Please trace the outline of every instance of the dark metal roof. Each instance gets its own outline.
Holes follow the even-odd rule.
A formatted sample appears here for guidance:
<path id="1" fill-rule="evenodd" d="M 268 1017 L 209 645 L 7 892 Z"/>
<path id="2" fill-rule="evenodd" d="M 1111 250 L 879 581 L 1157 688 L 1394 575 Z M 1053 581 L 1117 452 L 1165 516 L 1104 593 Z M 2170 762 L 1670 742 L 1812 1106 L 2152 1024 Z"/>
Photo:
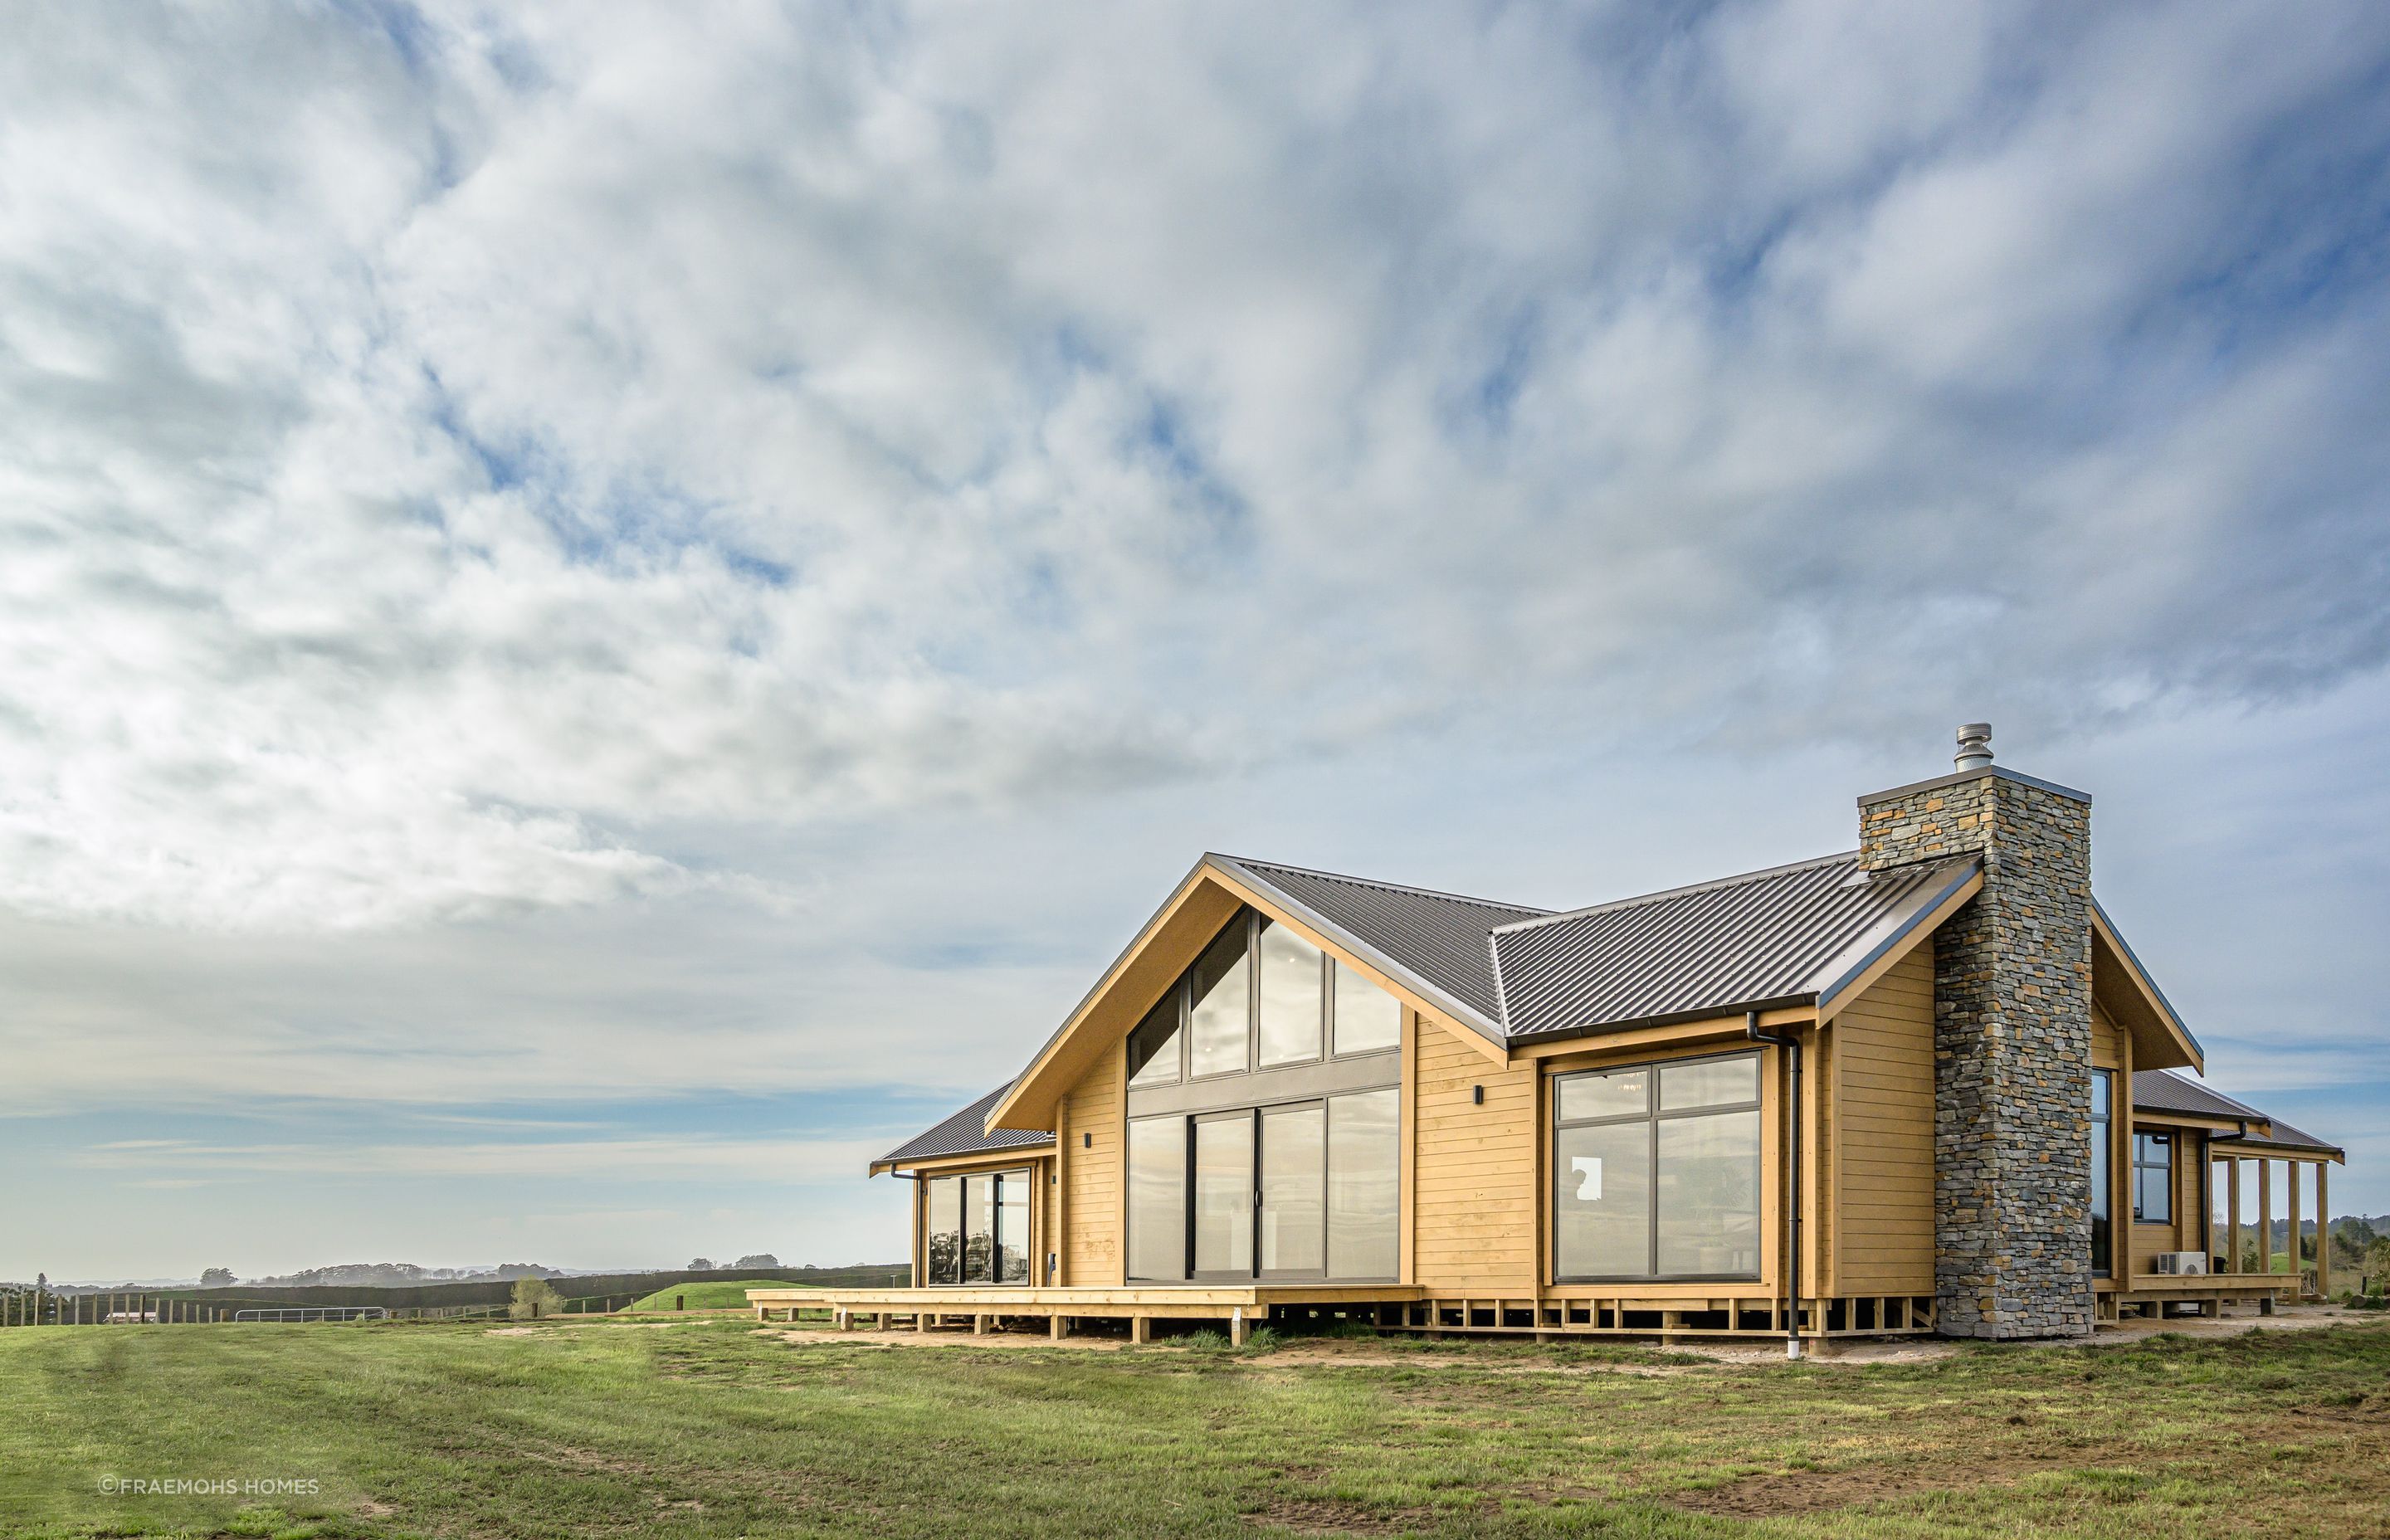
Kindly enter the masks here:
<path id="1" fill-rule="evenodd" d="M 2237 1146 L 2326 1153 L 2345 1162 L 2345 1151 L 2276 1118 L 2270 1122 L 2271 1136 L 2254 1134 L 2234 1138 L 2231 1142 Z"/>
<path id="2" fill-rule="evenodd" d="M 2198 1084 L 2164 1070 L 2135 1072 L 2132 1077 L 2132 1094 L 2135 1109 L 2231 1121 L 2270 1122 L 2267 1115 L 2251 1107 Z"/>
<path id="3" fill-rule="evenodd" d="M 1474 1010 L 1490 1024 L 1502 1019 L 1488 939 L 1495 928 L 1548 914 L 1548 910 L 1462 896 L 1263 862 L 1218 856 L 1226 865 L 1250 875 Z"/>
<path id="4" fill-rule="evenodd" d="M 1511 1040 L 1831 995 L 1944 899 L 1960 890 L 1978 869 L 1974 857 L 1869 872 L 1849 853 L 1512 924 L 1491 933 L 1505 1024 Z"/>
<path id="5" fill-rule="evenodd" d="M 1008 1082 L 874 1162 L 874 1171 L 920 1160 L 1029 1148 L 1050 1143 L 1055 1136 L 1049 1131 L 984 1130 L 985 1116 L 1013 1083 Z"/>

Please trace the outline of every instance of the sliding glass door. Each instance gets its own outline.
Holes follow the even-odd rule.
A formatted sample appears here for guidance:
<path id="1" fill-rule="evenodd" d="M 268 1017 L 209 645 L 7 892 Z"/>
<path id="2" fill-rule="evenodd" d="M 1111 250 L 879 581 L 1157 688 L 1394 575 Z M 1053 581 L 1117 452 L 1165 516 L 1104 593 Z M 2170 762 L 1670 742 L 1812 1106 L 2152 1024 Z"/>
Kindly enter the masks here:
<path id="1" fill-rule="evenodd" d="M 1313 1103 L 1264 1110 L 1260 1115 L 1261 1155 L 1259 1227 L 1259 1268 L 1261 1277 L 1278 1278 L 1320 1277 L 1325 1276 L 1326 1170 L 1326 1116 L 1324 1103 Z"/>
<path id="2" fill-rule="evenodd" d="M 1134 1118 L 1128 1125 L 1128 1277 L 1134 1281 L 1289 1279 L 1393 1279 L 1398 1271 L 1400 1132 L 1397 1091 L 1388 1088 L 1235 1111 Z"/>
<path id="3" fill-rule="evenodd" d="M 1254 1178 L 1253 1113 L 1234 1112 L 1194 1119 L 1193 1157 L 1193 1191 L 1194 1275 L 1251 1277 L 1253 1269 Z"/>

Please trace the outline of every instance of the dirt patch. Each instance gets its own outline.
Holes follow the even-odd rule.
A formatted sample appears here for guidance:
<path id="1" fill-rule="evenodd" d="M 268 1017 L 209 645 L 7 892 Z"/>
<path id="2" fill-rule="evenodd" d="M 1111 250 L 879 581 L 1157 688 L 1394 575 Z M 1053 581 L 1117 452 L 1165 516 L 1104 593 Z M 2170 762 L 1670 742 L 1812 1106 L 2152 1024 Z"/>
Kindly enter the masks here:
<path id="1" fill-rule="evenodd" d="M 2011 1455 L 1970 1460 L 1965 1464 L 1908 1461 L 1872 1464 L 1838 1469 L 1800 1469 L 1748 1475 L 1710 1488 L 1664 1494 L 1664 1500 L 1679 1508 L 1710 1515 L 1745 1519 L 1818 1513 L 1930 1492 L 1955 1491 L 2004 1484 L 2070 1463 L 2062 1457 Z"/>
<path id="2" fill-rule="evenodd" d="M 1381 1509 L 1353 1503 L 1323 1498 L 1280 1498 L 1271 1500 L 1263 1509 L 1243 1516 L 1255 1526 L 1269 1526 L 1308 1535 L 1391 1534 L 1422 1527 L 1430 1521 L 1426 1511 L 1419 1509 Z"/>

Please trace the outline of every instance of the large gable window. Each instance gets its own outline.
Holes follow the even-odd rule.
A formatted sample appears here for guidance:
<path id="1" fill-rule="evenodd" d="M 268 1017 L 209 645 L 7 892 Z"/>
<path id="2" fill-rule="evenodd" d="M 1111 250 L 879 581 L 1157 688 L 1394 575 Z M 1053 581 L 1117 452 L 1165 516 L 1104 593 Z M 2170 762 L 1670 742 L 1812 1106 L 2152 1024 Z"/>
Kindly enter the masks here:
<path id="1" fill-rule="evenodd" d="M 1553 1143 L 1555 1272 L 1563 1282 L 1651 1277 L 1747 1278 L 1759 1275 L 1760 1112 L 1758 1056 L 1741 1055 L 1563 1075 L 1555 1080 Z"/>
<path id="2" fill-rule="evenodd" d="M 1394 1051 L 1401 1042 L 1403 1007 L 1395 996 L 1287 926 L 1247 908 L 1237 915 L 1128 1035 L 1128 1084 L 1140 1088 Z"/>

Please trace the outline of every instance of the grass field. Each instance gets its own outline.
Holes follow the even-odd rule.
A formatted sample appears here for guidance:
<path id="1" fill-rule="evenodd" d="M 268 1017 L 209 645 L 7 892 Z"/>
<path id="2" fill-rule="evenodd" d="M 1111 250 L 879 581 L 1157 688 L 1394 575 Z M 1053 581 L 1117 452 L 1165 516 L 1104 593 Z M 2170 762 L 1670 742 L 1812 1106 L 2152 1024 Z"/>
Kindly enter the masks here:
<path id="1" fill-rule="evenodd" d="M 1624 1346 L 1291 1340 L 1266 1353 L 983 1345 L 904 1346 L 719 1317 L 649 1325 L 120 1328 L 0 1331 L 0 1522 L 10 1534 L 1102 1536 L 1342 1534 L 1708 1536 L 1741 1533 L 1793 1535 L 2380 1536 L 2390 1533 L 2390 1329 L 2366 1326 L 2088 1349 L 1970 1349 L 1940 1362 L 1859 1367 L 1718 1364 Z M 109 1494 L 107 1478 L 314 1481 L 315 1492 L 270 1498 Z"/>
<path id="2" fill-rule="evenodd" d="M 734 1281 L 708 1281 L 669 1286 L 644 1296 L 627 1308 L 636 1312 L 674 1311 L 675 1296 L 680 1298 L 686 1310 L 746 1308 L 746 1291 L 752 1287 L 783 1289 L 800 1286 L 775 1279 L 744 1279 Z"/>

